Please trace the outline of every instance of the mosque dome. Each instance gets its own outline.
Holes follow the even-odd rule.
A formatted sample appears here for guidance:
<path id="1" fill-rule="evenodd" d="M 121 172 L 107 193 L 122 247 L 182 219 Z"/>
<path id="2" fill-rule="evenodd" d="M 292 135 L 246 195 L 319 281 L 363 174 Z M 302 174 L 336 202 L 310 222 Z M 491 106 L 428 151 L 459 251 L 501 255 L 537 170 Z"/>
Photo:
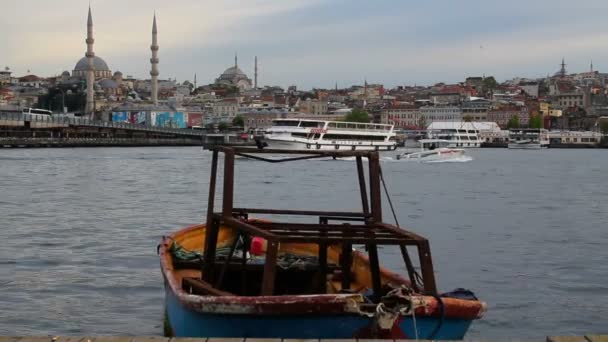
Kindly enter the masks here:
<path id="1" fill-rule="evenodd" d="M 245 73 L 237 66 L 232 66 L 225 70 L 221 76 L 225 76 L 232 77 L 239 75 L 240 76 L 245 76 Z"/>
<path id="2" fill-rule="evenodd" d="M 95 79 L 111 78 L 112 74 L 106 62 L 101 58 L 97 56 L 93 56 L 93 60 Z M 82 57 L 77 63 L 74 68 L 72 75 L 78 77 L 86 77 L 86 73 L 88 66 L 88 62 L 87 57 Z"/>
<path id="3" fill-rule="evenodd" d="M 67 71 L 63 71 L 62 73 L 62 76 L 66 76 L 69 77 L 70 75 L 69 71 L 65 70 Z"/>
<path id="4" fill-rule="evenodd" d="M 251 81 L 244 72 L 240 69 L 236 63 L 236 58 L 235 61 L 235 65 L 228 68 L 216 79 L 216 84 L 222 84 L 235 86 L 241 89 L 250 89 L 252 85 Z"/>
<path id="5" fill-rule="evenodd" d="M 93 56 L 93 64 L 96 71 L 109 71 L 109 69 L 107 63 L 101 58 L 97 56 Z M 78 62 L 73 70 L 78 71 L 86 71 L 88 67 L 88 62 L 87 57 L 82 57 Z"/>

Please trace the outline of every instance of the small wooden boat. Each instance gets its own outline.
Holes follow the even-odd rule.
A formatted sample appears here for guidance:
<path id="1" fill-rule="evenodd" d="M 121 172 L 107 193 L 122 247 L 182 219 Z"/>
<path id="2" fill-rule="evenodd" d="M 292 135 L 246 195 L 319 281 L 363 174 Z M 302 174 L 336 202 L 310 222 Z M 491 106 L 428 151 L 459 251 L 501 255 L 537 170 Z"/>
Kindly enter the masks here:
<path id="1" fill-rule="evenodd" d="M 215 147 L 213 151 L 207 223 L 188 227 L 162 239 L 159 250 L 166 295 L 165 306 L 170 335 L 183 337 L 319 338 L 377 338 L 462 339 L 473 320 L 482 316 L 486 306 L 470 292 L 462 289 L 441 295 L 436 289 L 428 241 L 419 235 L 382 222 L 380 202 L 380 166 L 377 152 L 362 152 L 289 151 L 288 154 L 307 154 L 283 160 L 329 157 L 356 157 L 363 212 L 341 212 L 240 208 L 233 208 L 234 155 L 270 160 L 253 154 L 251 149 L 235 147 Z M 379 266 L 378 245 L 394 245 L 400 248 L 409 280 Z M 219 151 L 224 153 L 224 190 L 222 212 L 214 212 L 215 186 Z M 251 218 L 251 214 L 296 215 L 315 218 L 315 223 L 290 223 Z M 370 196 L 368 200 L 362 161 L 363 156 L 369 159 Z M 408 252 L 408 247 L 417 247 L 420 274 Z M 367 254 L 353 249 L 353 245 L 366 247 Z M 258 153 L 277 153 L 273 150 L 254 151 Z"/>

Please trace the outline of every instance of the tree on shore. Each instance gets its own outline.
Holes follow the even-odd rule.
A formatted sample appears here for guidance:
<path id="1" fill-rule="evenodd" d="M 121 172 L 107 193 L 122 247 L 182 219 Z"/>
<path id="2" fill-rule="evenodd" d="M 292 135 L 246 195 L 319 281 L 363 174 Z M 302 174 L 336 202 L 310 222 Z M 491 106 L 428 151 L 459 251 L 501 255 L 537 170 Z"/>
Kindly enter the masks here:
<path id="1" fill-rule="evenodd" d="M 229 128 L 229 124 L 225 122 L 222 122 L 218 124 L 218 130 L 221 132 L 225 131 Z"/>
<path id="2" fill-rule="evenodd" d="M 364 110 L 358 109 L 353 109 L 352 111 L 345 116 L 344 121 L 351 122 L 355 122 L 368 123 L 370 122 L 370 118 L 368 112 Z"/>
<path id="3" fill-rule="evenodd" d="M 543 120 L 541 115 L 532 115 L 529 120 L 529 128 L 543 128 Z"/>
<path id="4" fill-rule="evenodd" d="M 600 132 L 605 135 L 608 135 L 608 121 L 603 121 L 600 125 Z"/>
<path id="5" fill-rule="evenodd" d="M 489 77 L 484 78 L 482 82 L 484 91 L 490 91 L 494 90 L 497 86 L 498 84 L 494 77 L 493 76 L 489 76 Z"/>
<path id="6" fill-rule="evenodd" d="M 418 128 L 421 129 L 426 129 L 427 127 L 427 121 L 425 116 L 423 115 L 421 115 L 418 120 Z"/>
<path id="7" fill-rule="evenodd" d="M 236 127 L 244 127 L 244 120 L 242 116 L 238 115 L 232 120 L 232 125 Z"/>
<path id="8" fill-rule="evenodd" d="M 518 116 L 516 115 L 514 115 L 514 116 L 510 118 L 507 124 L 507 128 L 510 129 L 515 128 L 519 128 L 520 126 L 520 121 Z"/>

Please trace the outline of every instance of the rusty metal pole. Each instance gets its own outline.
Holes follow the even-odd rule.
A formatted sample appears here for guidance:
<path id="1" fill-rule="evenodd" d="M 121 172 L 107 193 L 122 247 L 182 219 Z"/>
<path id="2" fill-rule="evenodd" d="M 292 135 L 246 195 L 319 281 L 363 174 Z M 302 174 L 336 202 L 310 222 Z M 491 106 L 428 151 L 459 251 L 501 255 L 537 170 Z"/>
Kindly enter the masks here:
<path id="1" fill-rule="evenodd" d="M 212 223 L 214 207 L 215 194 L 216 180 L 217 176 L 218 156 L 218 151 L 214 150 L 212 155 L 211 172 L 209 186 L 208 203 L 207 207 L 206 226 L 210 227 Z"/>
<path id="2" fill-rule="evenodd" d="M 351 271 L 353 259 L 352 254 L 352 244 L 348 239 L 348 237 L 345 237 L 345 241 L 342 243 L 342 247 L 340 260 L 342 273 L 341 286 L 342 291 L 346 291 L 350 290 L 352 278 Z"/>
<path id="3" fill-rule="evenodd" d="M 399 247 L 405 264 L 409 279 L 410 279 L 410 283 L 413 289 L 417 292 L 420 290 L 418 287 L 415 268 L 407 250 L 407 246 L 403 244 L 400 244 Z"/>
<path id="4" fill-rule="evenodd" d="M 425 294 L 436 295 L 437 291 L 432 260 L 429 243 L 428 240 L 418 242 L 418 250 L 423 281 L 424 285 L 424 290 Z"/>
<path id="5" fill-rule="evenodd" d="M 223 199 L 222 216 L 225 218 L 232 217 L 234 188 L 234 164 L 235 158 L 234 149 L 230 148 L 226 148 L 224 155 L 224 176 L 223 195 Z"/>
<path id="6" fill-rule="evenodd" d="M 369 174 L 370 188 L 371 210 L 371 214 L 374 222 L 382 222 L 382 214 L 381 195 L 380 172 L 379 157 L 378 152 L 371 152 L 368 158 L 369 160 Z"/>
<path id="7" fill-rule="evenodd" d="M 369 206 L 367 194 L 365 178 L 363 166 L 362 157 L 357 155 L 356 161 L 358 177 L 360 192 L 362 203 L 363 213 L 367 216 L 369 213 Z"/>
<path id="8" fill-rule="evenodd" d="M 369 156 L 369 170 L 370 188 L 371 210 L 372 219 L 374 223 L 378 223 L 382 222 L 381 190 L 380 177 L 380 171 L 379 156 L 378 152 L 372 152 Z M 377 246 L 374 242 L 367 244 L 372 282 L 375 298 L 379 299 L 381 295 L 381 282 L 379 260 Z"/>
<path id="9" fill-rule="evenodd" d="M 328 245 L 324 242 L 319 242 L 318 247 L 318 261 L 319 267 L 317 283 L 317 292 L 322 294 L 326 293 L 327 284 L 327 251 Z M 328 218 L 319 217 L 319 225 L 328 225 Z M 327 231 L 321 231 L 320 236 L 323 237 L 327 236 Z"/>
<path id="10" fill-rule="evenodd" d="M 267 247 L 266 258 L 264 268 L 263 280 L 262 284 L 261 295 L 265 296 L 269 296 L 273 295 L 274 291 L 275 279 L 276 267 L 278 252 L 278 242 L 273 240 L 267 240 Z"/>
<path id="11" fill-rule="evenodd" d="M 202 273 L 202 279 L 212 280 L 213 266 L 215 259 L 215 245 L 218 234 L 215 228 L 220 226 L 215 224 L 213 216 L 214 207 L 215 191 L 217 174 L 218 158 L 218 151 L 213 151 L 211 167 L 211 173 L 210 178 L 208 199 L 207 212 L 205 231 L 205 240 L 203 248 L 204 258 L 201 271 Z"/>

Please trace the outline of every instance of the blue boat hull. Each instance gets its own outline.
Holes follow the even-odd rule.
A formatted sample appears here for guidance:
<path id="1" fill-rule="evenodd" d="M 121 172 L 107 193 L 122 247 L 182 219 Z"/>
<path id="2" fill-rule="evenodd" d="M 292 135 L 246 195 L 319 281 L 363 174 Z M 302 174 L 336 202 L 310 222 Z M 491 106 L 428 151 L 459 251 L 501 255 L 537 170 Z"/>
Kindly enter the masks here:
<path id="1" fill-rule="evenodd" d="M 258 338 L 294 338 L 335 339 L 361 337 L 366 339 L 371 332 L 370 328 L 374 323 L 372 318 L 353 314 L 327 315 L 282 315 L 278 316 L 260 315 L 217 314 L 196 312 L 181 304 L 177 298 L 172 292 L 170 287 L 166 285 L 166 299 L 165 304 L 168 323 L 171 330 L 171 334 L 176 337 L 212 337 L 235 338 L 249 337 Z M 391 333 L 391 338 L 399 338 L 440 339 L 455 340 L 462 339 L 471 324 L 471 320 L 459 319 L 445 319 L 425 317 L 416 318 L 415 323 L 418 333 L 414 329 L 414 319 L 410 316 L 402 318 Z"/>

